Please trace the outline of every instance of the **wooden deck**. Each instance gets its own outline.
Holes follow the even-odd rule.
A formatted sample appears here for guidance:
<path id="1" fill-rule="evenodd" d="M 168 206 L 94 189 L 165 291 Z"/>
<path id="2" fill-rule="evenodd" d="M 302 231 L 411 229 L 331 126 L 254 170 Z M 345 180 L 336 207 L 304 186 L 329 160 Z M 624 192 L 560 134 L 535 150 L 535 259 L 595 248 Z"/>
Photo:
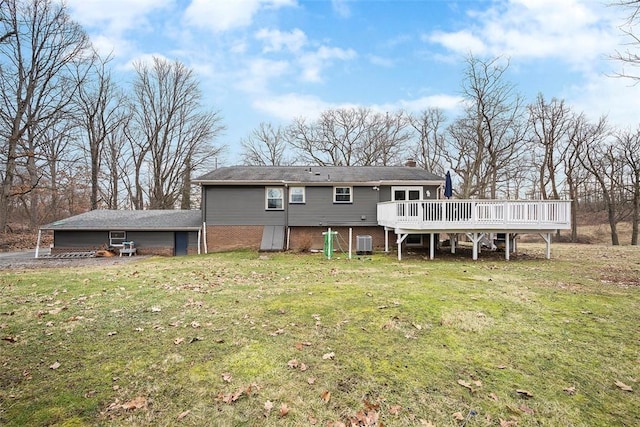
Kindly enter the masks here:
<path id="1" fill-rule="evenodd" d="M 401 260 L 401 244 L 409 234 L 430 234 L 431 242 L 431 258 L 433 258 L 433 234 L 446 233 L 450 235 L 466 233 L 474 244 L 474 259 L 477 259 L 478 244 L 487 233 L 505 233 L 507 243 L 506 256 L 508 260 L 510 236 L 515 234 L 538 233 L 547 241 L 547 257 L 550 257 L 550 244 L 551 234 L 563 229 L 571 229 L 571 201 L 559 200 L 473 200 L 425 200 L 382 202 L 377 205 L 377 218 L 379 224 L 394 231 L 397 236 L 398 256 Z"/>

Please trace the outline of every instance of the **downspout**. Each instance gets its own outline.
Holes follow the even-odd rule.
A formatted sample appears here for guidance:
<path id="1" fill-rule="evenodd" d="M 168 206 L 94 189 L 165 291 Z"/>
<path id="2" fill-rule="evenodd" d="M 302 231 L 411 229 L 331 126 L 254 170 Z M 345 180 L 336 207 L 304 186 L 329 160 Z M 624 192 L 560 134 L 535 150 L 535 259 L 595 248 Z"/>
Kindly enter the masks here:
<path id="1" fill-rule="evenodd" d="M 287 183 L 284 183 L 284 194 L 285 200 L 284 207 L 285 205 L 284 220 L 284 228 L 287 233 L 286 236 L 286 249 L 288 252 L 289 248 L 290 241 L 289 218 L 289 197 L 288 195 L 289 191 L 289 187 Z"/>
<path id="2" fill-rule="evenodd" d="M 205 254 L 208 254 L 207 234 L 206 217 L 206 193 L 204 185 L 200 184 L 201 188 L 201 214 L 203 235 L 204 251 Z M 200 250 L 200 244 L 199 246 L 199 252 Z"/>

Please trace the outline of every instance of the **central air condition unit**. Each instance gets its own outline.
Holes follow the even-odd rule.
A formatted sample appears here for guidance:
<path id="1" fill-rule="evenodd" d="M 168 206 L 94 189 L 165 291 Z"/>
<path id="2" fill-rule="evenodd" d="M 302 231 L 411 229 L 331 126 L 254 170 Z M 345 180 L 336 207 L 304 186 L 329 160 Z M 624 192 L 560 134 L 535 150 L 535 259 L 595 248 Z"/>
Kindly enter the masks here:
<path id="1" fill-rule="evenodd" d="M 359 234 L 356 238 L 356 255 L 372 255 L 372 236 L 368 235 L 359 236 Z"/>

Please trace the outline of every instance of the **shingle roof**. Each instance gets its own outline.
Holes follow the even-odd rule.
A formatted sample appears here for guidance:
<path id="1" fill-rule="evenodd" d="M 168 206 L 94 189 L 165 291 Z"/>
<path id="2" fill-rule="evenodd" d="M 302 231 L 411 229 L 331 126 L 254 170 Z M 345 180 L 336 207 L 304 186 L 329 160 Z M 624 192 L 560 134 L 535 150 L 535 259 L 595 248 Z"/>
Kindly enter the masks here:
<path id="1" fill-rule="evenodd" d="M 417 167 L 395 166 L 362 166 L 358 167 L 352 166 L 232 166 L 219 168 L 196 179 L 193 183 L 199 183 L 204 185 L 218 183 L 285 183 L 289 184 L 302 183 L 307 184 L 331 182 L 336 183 L 386 183 L 417 182 L 444 183 L 444 178 Z"/>
<path id="2" fill-rule="evenodd" d="M 202 219 L 200 210 L 95 210 L 67 218 L 42 226 L 42 230 L 116 230 L 129 231 L 133 230 L 148 231 L 157 230 L 161 231 L 176 230 L 198 230 L 201 226 Z"/>

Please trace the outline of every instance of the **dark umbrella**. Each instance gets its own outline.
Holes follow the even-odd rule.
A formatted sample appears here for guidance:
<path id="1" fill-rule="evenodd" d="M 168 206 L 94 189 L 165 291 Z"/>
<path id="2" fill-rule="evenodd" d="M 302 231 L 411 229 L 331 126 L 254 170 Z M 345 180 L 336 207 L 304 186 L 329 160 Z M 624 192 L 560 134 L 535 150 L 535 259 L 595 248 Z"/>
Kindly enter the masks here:
<path id="1" fill-rule="evenodd" d="M 444 195 L 447 199 L 451 198 L 453 194 L 452 189 L 452 181 L 450 173 L 450 171 L 447 171 L 445 179 Z"/>

